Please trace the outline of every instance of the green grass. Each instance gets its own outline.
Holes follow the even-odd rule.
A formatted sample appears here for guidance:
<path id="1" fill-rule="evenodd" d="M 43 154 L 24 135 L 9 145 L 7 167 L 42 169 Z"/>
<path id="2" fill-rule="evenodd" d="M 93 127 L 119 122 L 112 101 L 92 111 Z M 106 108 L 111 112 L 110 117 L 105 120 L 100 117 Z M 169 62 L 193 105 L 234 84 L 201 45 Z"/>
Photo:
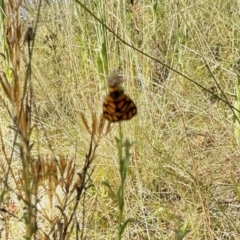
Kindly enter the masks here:
<path id="1" fill-rule="evenodd" d="M 126 1 L 100 1 L 55 1 L 43 2 L 38 16 L 38 5 L 26 4 L 26 15 L 21 20 L 22 25 L 19 54 L 20 66 L 15 65 L 10 53 L 13 46 L 8 44 L 3 33 L 0 42 L 1 50 L 0 71 L 5 72 L 7 78 L 0 89 L 1 127 L 1 197 L 2 239 L 21 239 L 25 236 L 30 239 L 35 235 L 42 239 L 52 239 L 54 231 L 58 238 L 61 231 L 60 222 L 64 224 L 73 216 L 64 239 L 118 239 L 119 215 L 122 210 L 124 220 L 133 219 L 126 227 L 121 239 L 240 239 L 239 218 L 239 137 L 236 119 L 240 114 L 230 106 L 239 107 L 238 77 L 239 73 L 239 6 L 237 1 L 212 0 L 200 1 L 134 1 L 134 6 Z M 109 130 L 105 121 L 103 130 L 100 121 L 104 97 L 107 93 L 106 78 L 114 68 L 123 76 L 123 86 L 125 91 L 138 106 L 138 114 L 132 120 L 121 123 L 123 138 L 132 143 L 130 162 L 124 184 L 124 209 L 119 210 L 119 201 L 115 195 L 121 185 L 120 167 L 118 154 L 120 150 L 114 139 L 119 136 L 119 125 L 113 123 Z M 24 143 L 21 134 L 15 130 L 21 127 L 13 120 L 16 114 L 15 102 L 11 101 L 6 89 L 6 81 L 13 87 L 13 75 L 9 69 L 17 67 L 20 89 L 24 90 L 24 81 L 27 80 L 26 90 L 31 103 L 31 133 L 28 131 L 29 144 Z M 38 20 L 31 64 L 31 75 L 26 70 L 28 63 L 28 44 L 23 42 L 25 32 L 31 20 Z M 20 152 L 22 146 L 27 146 L 31 156 L 27 159 L 29 165 L 29 174 L 23 171 L 26 158 Z M 11 15 L 9 5 L 6 5 L 5 25 L 1 26 L 1 33 L 6 32 Z M 26 207 L 33 214 L 38 228 L 27 224 L 28 218 L 25 214 Z M 38 161 L 43 165 L 41 170 L 32 171 L 31 166 Z M 60 157 L 68 170 L 61 170 Z M 109 182 L 111 188 L 104 186 L 103 181 Z M 13 211 L 8 210 L 15 204 L 18 208 Z M 76 201 L 76 195 L 80 193 L 80 200 Z M 36 177 L 37 171 L 43 175 Z M 69 192 L 65 189 L 70 183 Z M 30 182 L 23 179 L 28 176 Z M 80 231 L 75 230 L 78 224 Z"/>

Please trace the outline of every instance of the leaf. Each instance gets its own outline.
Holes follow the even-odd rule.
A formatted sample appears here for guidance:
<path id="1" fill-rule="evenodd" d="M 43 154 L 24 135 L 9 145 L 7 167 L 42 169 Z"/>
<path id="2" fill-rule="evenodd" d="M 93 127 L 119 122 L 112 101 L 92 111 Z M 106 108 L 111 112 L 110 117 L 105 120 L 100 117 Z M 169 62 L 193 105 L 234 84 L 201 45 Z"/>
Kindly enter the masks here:
<path id="1" fill-rule="evenodd" d="M 107 181 L 102 181 L 102 184 L 106 186 L 109 190 L 110 193 L 113 198 L 117 201 L 117 195 L 116 194 L 112 189 L 110 185 Z"/>

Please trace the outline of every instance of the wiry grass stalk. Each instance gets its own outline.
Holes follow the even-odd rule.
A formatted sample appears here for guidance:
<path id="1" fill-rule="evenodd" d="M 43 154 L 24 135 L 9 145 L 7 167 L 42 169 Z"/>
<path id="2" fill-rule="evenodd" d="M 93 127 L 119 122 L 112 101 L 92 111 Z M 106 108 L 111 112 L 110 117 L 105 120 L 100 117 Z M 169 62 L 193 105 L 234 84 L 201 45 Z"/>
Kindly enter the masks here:
<path id="1" fill-rule="evenodd" d="M 30 75 L 31 69 L 28 67 L 25 80 L 20 77 L 20 64 L 21 62 L 20 51 L 22 32 L 22 26 L 20 22 L 20 4 L 16 1 L 9 1 L 5 9 L 4 2 L 2 2 L 2 10 L 1 18 L 5 20 L 1 33 L 2 33 L 3 51 L 5 59 L 5 71 L 1 73 L 1 84 L 5 94 L 12 105 L 11 115 L 13 119 L 13 128 L 14 132 L 13 147 L 18 145 L 22 167 L 22 173 L 24 194 L 22 199 L 26 207 L 23 218 L 26 225 L 26 233 L 25 238 L 30 239 L 35 232 L 37 227 L 36 224 L 36 218 L 35 209 L 32 203 L 32 198 L 33 194 L 36 190 L 34 183 L 32 180 L 31 167 L 31 151 L 32 145 L 30 140 L 31 130 L 31 104 L 32 96 L 30 80 L 31 76 Z M 33 38 L 25 38 L 28 43 L 29 51 L 30 53 L 30 42 Z"/>
<path id="2" fill-rule="evenodd" d="M 236 118 L 235 123 L 235 132 L 236 140 L 239 146 L 240 142 L 240 75 L 238 75 L 238 77 L 236 85 L 236 98 L 234 106 L 236 110 L 235 111 Z"/>
<path id="3" fill-rule="evenodd" d="M 101 77 L 101 78 L 105 80 L 105 79 L 104 75 L 105 77 L 109 71 L 108 68 L 109 68 L 108 63 L 108 55 L 107 48 L 108 50 L 107 43 L 107 32 L 103 25 L 99 23 L 98 25 L 94 25 L 97 38 L 97 47 L 98 45 L 97 52 L 97 65 L 98 71 Z M 100 19 L 104 22 L 105 22 L 105 2 L 101 0 L 100 0 L 98 4 L 96 5 L 97 7 L 97 12 Z M 105 81 L 102 84 L 101 88 L 106 88 L 106 86 Z"/>

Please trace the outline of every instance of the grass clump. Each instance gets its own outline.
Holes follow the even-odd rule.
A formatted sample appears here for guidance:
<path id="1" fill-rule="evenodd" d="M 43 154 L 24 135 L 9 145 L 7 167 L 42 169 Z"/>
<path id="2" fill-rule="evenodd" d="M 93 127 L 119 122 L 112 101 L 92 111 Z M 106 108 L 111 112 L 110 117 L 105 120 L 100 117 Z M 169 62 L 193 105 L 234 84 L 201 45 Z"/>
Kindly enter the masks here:
<path id="1" fill-rule="evenodd" d="M 0 61 L 1 81 L 0 96 L 1 120 L 1 200 L 1 238 L 8 239 L 114 239 L 160 239 L 239 239 L 238 187 L 239 177 L 238 111 L 239 39 L 238 23 L 239 18 L 237 1 L 228 2 L 211 0 L 199 2 L 147 1 L 84 1 L 34 1 L 1 1 L 1 37 L 0 41 L 1 51 Z M 121 134 L 116 143 L 115 138 L 118 134 L 118 124 L 108 124 L 101 118 L 103 102 L 107 84 L 106 79 L 110 69 L 115 69 L 123 76 L 123 87 L 137 105 L 138 115 L 129 121 L 121 123 Z M 109 183 L 108 187 L 101 185 L 106 178 Z"/>

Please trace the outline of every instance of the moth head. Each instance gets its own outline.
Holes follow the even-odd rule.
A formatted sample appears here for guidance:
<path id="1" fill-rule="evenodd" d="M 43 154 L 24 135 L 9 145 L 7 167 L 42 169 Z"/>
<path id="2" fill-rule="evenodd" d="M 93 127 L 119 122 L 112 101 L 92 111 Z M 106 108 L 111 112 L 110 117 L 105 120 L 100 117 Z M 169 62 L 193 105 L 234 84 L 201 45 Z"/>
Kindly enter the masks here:
<path id="1" fill-rule="evenodd" d="M 108 86 L 113 87 L 121 84 L 122 82 L 122 77 L 118 75 L 117 71 L 114 69 L 108 77 L 107 80 L 108 78 Z"/>

